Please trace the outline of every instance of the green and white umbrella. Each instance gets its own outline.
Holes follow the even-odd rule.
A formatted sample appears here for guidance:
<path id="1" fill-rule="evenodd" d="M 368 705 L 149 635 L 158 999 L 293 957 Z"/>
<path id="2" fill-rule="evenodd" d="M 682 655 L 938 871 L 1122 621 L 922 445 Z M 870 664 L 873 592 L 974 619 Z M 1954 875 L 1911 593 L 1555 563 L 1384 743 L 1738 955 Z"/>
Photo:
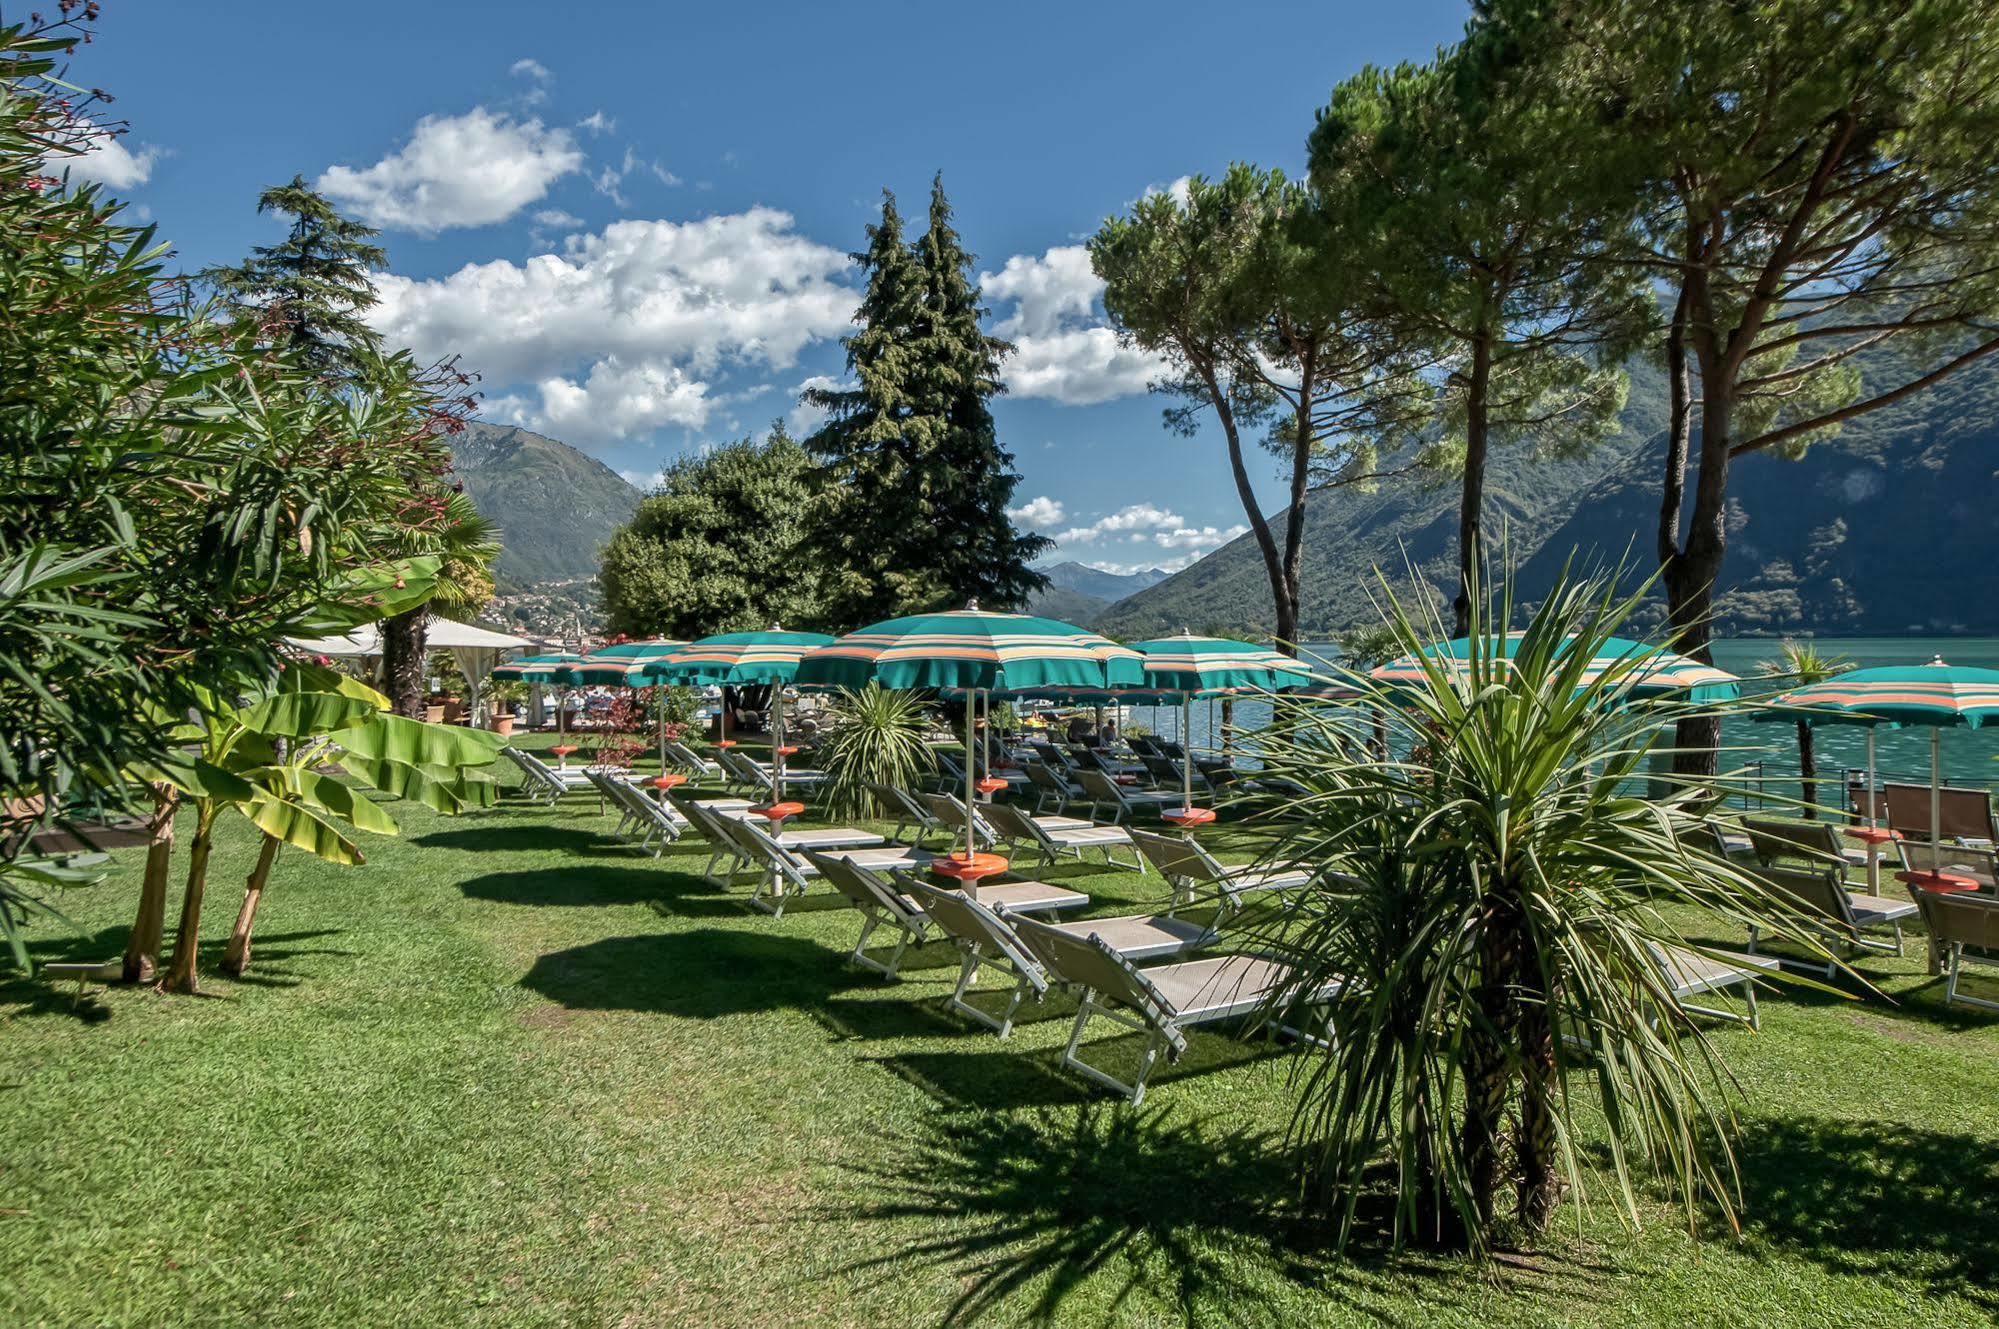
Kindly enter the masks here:
<path id="1" fill-rule="evenodd" d="M 641 675 L 646 664 L 668 658 L 688 644 L 682 641 L 656 638 L 610 644 L 591 651 L 574 667 L 572 682 L 586 686 L 616 686 L 637 687 L 647 685 L 648 680 Z"/>
<path id="2" fill-rule="evenodd" d="M 1875 726 L 1931 728 L 1932 874 L 1941 872 L 1941 731 L 1948 727 L 1977 728 L 1999 723 L 1999 670 L 1946 665 L 1939 656 L 1927 665 L 1878 667 L 1853 671 L 1782 694 L 1768 701 L 1758 719 L 1824 724 L 1859 724 L 1867 727 L 1868 753 L 1867 801 L 1870 827 L 1874 824 Z"/>
<path id="3" fill-rule="evenodd" d="M 1182 708 L 1181 727 L 1183 779 L 1183 816 L 1193 816 L 1192 787 L 1191 701 L 1197 694 L 1223 689 L 1247 689 L 1270 692 L 1322 682 L 1301 660 L 1271 649 L 1236 640 L 1183 634 L 1132 644 L 1142 654 L 1147 686 L 1176 694 Z"/>
<path id="4" fill-rule="evenodd" d="M 799 685 L 860 688 L 872 681 L 892 689 L 964 689 L 976 694 L 1050 687 L 1112 688 L 1144 684 L 1141 655 L 1073 624 L 1034 616 L 981 611 L 974 602 L 964 610 L 906 616 L 866 626 L 804 655 L 795 680 Z M 975 696 L 966 714 L 966 805 L 975 803 Z M 972 851 L 968 817 L 965 854 L 968 862 Z"/>
<path id="5" fill-rule="evenodd" d="M 775 629 L 712 635 L 690 643 L 669 657 L 646 664 L 641 672 L 655 681 L 726 686 L 772 685 L 775 716 L 773 735 L 776 800 L 783 801 L 785 776 L 783 687 L 794 680 L 804 653 L 834 642 L 832 635 Z M 726 738 L 727 711 L 725 707 L 722 722 Z"/>
<path id="6" fill-rule="evenodd" d="M 571 653 L 548 653 L 520 658 L 494 668 L 490 676 L 496 679 L 546 685 L 552 684 L 564 688 L 578 684 L 581 680 L 577 672 L 585 663 L 585 657 Z M 566 709 L 558 697 L 558 746 L 563 744 L 566 726 Z M 566 753 L 559 755 L 559 763 L 566 767 Z"/>
<path id="7" fill-rule="evenodd" d="M 1612 637 L 1603 639 L 1579 681 L 1584 687 L 1617 670 L 1621 685 L 1632 699 L 1672 695 L 1696 702 L 1728 700 L 1739 696 L 1739 678 L 1715 667 L 1647 643 Z M 1469 670 L 1475 658 L 1504 669 L 1516 655 L 1525 634 L 1517 632 L 1489 637 L 1480 645 L 1469 638 L 1457 638 L 1425 648 L 1421 658 L 1407 655 L 1371 671 L 1371 678 L 1388 683 L 1419 683 L 1426 677 L 1426 668 L 1439 665 L 1448 670 Z M 1558 650 L 1564 655 L 1576 639 L 1568 638 Z"/>

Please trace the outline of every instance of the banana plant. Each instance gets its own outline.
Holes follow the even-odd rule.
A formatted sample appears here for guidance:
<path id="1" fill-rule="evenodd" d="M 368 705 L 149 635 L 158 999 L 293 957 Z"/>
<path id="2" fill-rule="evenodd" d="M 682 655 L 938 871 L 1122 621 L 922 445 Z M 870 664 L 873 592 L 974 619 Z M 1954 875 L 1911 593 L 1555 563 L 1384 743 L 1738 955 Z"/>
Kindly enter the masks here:
<path id="1" fill-rule="evenodd" d="M 189 726 L 184 736 L 199 747 L 182 761 L 163 765 L 158 774 L 192 803 L 195 817 L 181 918 L 163 986 L 172 991 L 197 991 L 196 947 L 210 852 L 217 818 L 238 814 L 257 828 L 263 838 L 223 963 L 226 970 L 240 975 L 248 966 L 255 919 L 277 854 L 287 844 L 330 862 L 353 866 L 366 861 L 351 832 L 397 835 L 395 820 L 356 784 L 452 813 L 494 803 L 495 782 L 475 769 L 497 759 L 498 741 L 482 733 L 424 724 L 387 713 L 388 700 L 361 682 L 321 666 L 294 662 L 259 697 L 232 709 L 216 704 L 203 724 Z"/>

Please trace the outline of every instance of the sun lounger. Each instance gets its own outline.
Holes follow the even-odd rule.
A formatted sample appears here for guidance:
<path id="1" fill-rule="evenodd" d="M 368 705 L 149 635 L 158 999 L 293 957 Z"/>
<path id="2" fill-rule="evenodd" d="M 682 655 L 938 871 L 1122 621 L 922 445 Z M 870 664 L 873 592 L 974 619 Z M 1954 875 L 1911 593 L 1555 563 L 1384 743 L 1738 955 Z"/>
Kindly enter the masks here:
<path id="1" fill-rule="evenodd" d="M 581 788 L 590 782 L 586 768 L 553 768 L 533 754 L 510 745 L 501 749 L 503 755 L 509 758 L 522 773 L 523 780 L 520 791 L 524 796 L 552 806 L 568 793 Z"/>
<path id="2" fill-rule="evenodd" d="M 620 818 L 613 835 L 629 841 L 642 850 L 648 849 L 657 857 L 667 844 L 678 838 L 689 823 L 670 804 L 655 800 L 624 779 L 603 771 L 591 771 L 588 776 Z"/>
<path id="3" fill-rule="evenodd" d="M 1294 970 L 1279 960 L 1244 954 L 1168 964 L 1140 970 L 1098 935 L 1079 935 L 1023 918 L 1016 923 L 1017 932 L 1057 979 L 1082 991 L 1082 1000 L 1062 1058 L 1062 1065 L 1125 1096 L 1134 1107 L 1142 1102 L 1145 1084 L 1161 1054 L 1176 1062 L 1187 1046 L 1187 1030 L 1199 1025 L 1257 1016 L 1295 1036 L 1307 1037 L 1283 1020 L 1295 1010 L 1333 999 L 1343 986 L 1337 981 L 1308 992 L 1298 991 Z M 1098 1015 L 1146 1036 L 1137 1071 L 1129 1084 L 1079 1058 L 1077 1048 L 1088 1022 Z"/>
<path id="4" fill-rule="evenodd" d="M 1113 822 L 1121 823 L 1128 817 L 1141 810 L 1157 813 L 1167 807 L 1176 807 L 1182 804 L 1183 798 L 1180 792 L 1146 791 L 1125 787 L 1100 770 L 1078 770 L 1076 777 L 1084 792 L 1083 797 L 1088 799 L 1093 820 L 1100 812 L 1108 812 Z"/>
<path id="5" fill-rule="evenodd" d="M 1766 977 L 1779 966 L 1775 958 L 1725 952 L 1703 951 L 1657 943 L 1646 943 L 1661 982 L 1681 1011 L 1742 1022 L 1753 1029 L 1760 1028 L 1754 983 L 1760 977 Z M 1743 1012 L 1692 1004 L 1686 998 L 1725 990 L 1740 986 L 1745 1007 Z"/>
<path id="6" fill-rule="evenodd" d="M 981 809 L 986 823 L 1002 844 L 1037 850 L 1043 866 L 1053 863 L 1060 857 L 1082 858 L 1086 850 L 1099 850 L 1108 864 L 1144 870 L 1144 862 L 1135 855 L 1129 859 L 1119 859 L 1114 852 L 1120 848 L 1133 848 L 1132 834 L 1120 825 L 1103 826 L 1079 819 L 1056 816 L 1035 816 L 1013 805 L 995 803 Z"/>
<path id="7" fill-rule="evenodd" d="M 862 913 L 864 921 L 849 960 L 892 979 L 898 976 L 900 960 L 909 944 L 924 944 L 931 924 L 921 903 L 892 882 L 884 882 L 873 872 L 861 870 L 845 858 L 813 849 L 802 854 L 815 870 Z M 885 925 L 898 929 L 898 940 L 886 963 L 866 955 L 866 945 L 877 929 Z"/>
<path id="8" fill-rule="evenodd" d="M 1940 838 L 1978 845 L 1995 843 L 1995 835 L 1990 793 L 1982 789 L 1947 786 L 1941 789 L 1937 811 Z M 1931 838 L 1932 812 L 1932 789 L 1927 785 L 1889 782 L 1884 785 L 1884 797 L 1889 811 L 1888 828 L 1900 834 L 1927 841 Z"/>
<path id="9" fill-rule="evenodd" d="M 962 959 L 958 980 L 946 1005 L 1007 1038 L 1020 1005 L 1030 996 L 1039 1001 L 1052 984 L 1048 969 L 1016 931 L 1012 919 L 983 900 L 933 886 L 897 872 L 894 883 L 922 908 L 927 918 L 959 947 Z M 1046 924 L 1053 930 L 1083 936 L 1095 935 L 1127 958 L 1134 960 L 1180 954 L 1215 941 L 1214 930 L 1171 917 L 1151 915 Z M 964 1000 L 981 967 L 990 967 L 1012 976 L 1016 984 L 1002 1015 L 994 1017 Z"/>
<path id="10" fill-rule="evenodd" d="M 1864 866 L 1868 859 L 1865 850 L 1845 840 L 1837 827 L 1823 822 L 1803 823 L 1745 816 L 1742 823 L 1755 858 L 1765 866 L 1840 863 L 1851 866 Z"/>
<path id="11" fill-rule="evenodd" d="M 1999 892 L 1999 850 L 1950 842 L 1933 847 L 1925 835 L 1919 839 L 1898 839 L 1892 843 L 1905 871 L 1929 871 L 1934 861 L 1944 872 L 1968 878 L 1977 883 L 1977 889 L 1989 894 Z"/>
<path id="12" fill-rule="evenodd" d="M 883 836 L 853 828 L 789 831 L 774 835 L 751 818 L 720 818 L 718 823 L 760 876 L 750 903 L 781 917 L 788 896 L 805 893 L 808 880 L 818 872 L 804 854 L 808 849 L 845 858 L 859 867 L 880 869 L 923 865 L 935 856 L 929 852 L 900 846 L 883 847 Z"/>
<path id="13" fill-rule="evenodd" d="M 915 832 L 913 843 L 921 847 L 932 833 L 950 831 L 927 807 L 920 797 L 902 789 L 876 782 L 865 782 L 863 787 L 875 797 L 879 811 L 886 817 L 893 816 L 897 821 L 889 838 L 900 841 L 905 831 L 913 828 Z"/>
<path id="14" fill-rule="evenodd" d="M 775 767 L 753 760 L 736 751 L 724 749 L 718 756 L 727 777 L 728 785 L 760 796 L 777 797 Z M 811 787 L 826 780 L 825 772 L 808 769 L 792 769 L 788 767 L 785 776 L 787 786 Z"/>
<path id="15" fill-rule="evenodd" d="M 1057 811 L 1073 800 L 1080 799 L 1084 793 L 1082 786 L 1069 779 L 1065 773 L 1067 767 L 1058 769 L 1040 761 L 1030 761 L 1023 767 L 1035 796 L 1034 812 L 1040 814 L 1052 798 Z"/>
<path id="16" fill-rule="evenodd" d="M 725 774 L 718 763 L 703 757 L 685 744 L 676 740 L 669 740 L 664 746 L 668 761 L 675 769 L 691 775 L 698 779 L 720 776 Z"/>
<path id="17" fill-rule="evenodd" d="M 1839 868 L 1809 869 L 1769 867 L 1760 869 L 1758 874 L 1776 891 L 1806 913 L 1818 929 L 1853 953 L 1862 949 L 1899 955 L 1902 947 L 1901 920 L 1918 913 L 1915 903 L 1850 892 L 1845 888 L 1843 872 Z M 1893 943 L 1864 935 L 1885 927 L 1893 930 Z M 1758 928 L 1751 926 L 1747 951 L 1753 955 L 1757 951 Z M 1837 967 L 1830 962 L 1822 967 L 1828 979 L 1834 976 Z"/>
<path id="18" fill-rule="evenodd" d="M 1999 897 L 1961 892 L 1940 892 L 1917 888 L 1912 893 L 1930 935 L 1931 953 L 1939 958 L 1947 975 L 1945 1004 L 1959 1003 L 1999 1011 L 1999 1001 L 1966 995 L 1960 991 L 1963 967 L 1967 962 L 1999 968 Z"/>
<path id="19" fill-rule="evenodd" d="M 749 800 L 737 799 L 704 800 L 692 798 L 676 790 L 668 793 L 667 800 L 671 807 L 693 827 L 699 831 L 712 851 L 703 873 L 704 879 L 725 888 L 732 886 L 736 875 L 753 867 L 754 863 L 737 845 L 722 821 L 747 815 Z M 725 861 L 732 865 L 728 873 L 718 876 L 716 872 L 717 865 Z"/>
<path id="20" fill-rule="evenodd" d="M 1202 893 L 1213 893 L 1225 914 L 1241 910 L 1248 895 L 1299 889 L 1309 884 L 1314 874 L 1307 865 L 1291 865 L 1231 867 L 1222 864 L 1190 835 L 1170 835 L 1133 828 L 1129 833 L 1140 854 L 1162 873 L 1173 889 L 1172 907 L 1177 908 L 1192 902 Z"/>

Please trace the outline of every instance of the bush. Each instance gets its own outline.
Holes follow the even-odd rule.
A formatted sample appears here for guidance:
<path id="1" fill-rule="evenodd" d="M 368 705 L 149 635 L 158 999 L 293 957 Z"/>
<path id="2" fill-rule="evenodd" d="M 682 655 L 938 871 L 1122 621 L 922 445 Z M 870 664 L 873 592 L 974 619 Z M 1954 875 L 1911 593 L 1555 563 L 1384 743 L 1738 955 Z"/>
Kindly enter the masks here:
<path id="1" fill-rule="evenodd" d="M 828 709 L 828 732 L 818 747 L 819 767 L 827 773 L 823 796 L 825 814 L 834 817 L 863 817 L 877 810 L 865 785 L 872 782 L 903 788 L 911 787 L 921 775 L 934 769 L 934 759 L 924 737 L 927 727 L 924 701 L 914 692 L 887 690 L 872 682 L 859 691 L 843 691 Z"/>

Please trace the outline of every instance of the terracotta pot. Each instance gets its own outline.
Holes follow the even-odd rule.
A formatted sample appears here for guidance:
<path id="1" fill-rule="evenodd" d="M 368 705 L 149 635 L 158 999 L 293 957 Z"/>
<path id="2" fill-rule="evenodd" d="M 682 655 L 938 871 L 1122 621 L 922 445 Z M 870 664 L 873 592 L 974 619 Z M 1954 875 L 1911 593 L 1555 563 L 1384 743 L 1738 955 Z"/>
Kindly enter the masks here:
<path id="1" fill-rule="evenodd" d="M 425 712 L 425 722 L 435 724 L 443 723 L 445 708 L 442 704 L 427 705 Z"/>
<path id="2" fill-rule="evenodd" d="M 515 720 L 513 713 L 499 713 L 492 716 L 490 720 L 490 726 L 493 732 L 501 736 L 512 736 Z"/>

